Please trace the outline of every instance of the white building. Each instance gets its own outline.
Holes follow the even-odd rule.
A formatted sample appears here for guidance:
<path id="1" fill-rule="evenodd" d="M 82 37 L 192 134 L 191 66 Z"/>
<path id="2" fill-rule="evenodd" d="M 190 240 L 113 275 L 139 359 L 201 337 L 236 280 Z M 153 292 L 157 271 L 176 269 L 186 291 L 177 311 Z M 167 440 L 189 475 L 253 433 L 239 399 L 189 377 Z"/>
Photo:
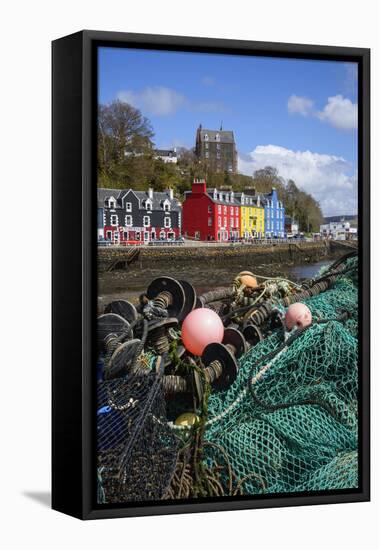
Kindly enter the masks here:
<path id="1" fill-rule="evenodd" d="M 177 163 L 177 155 L 176 148 L 175 148 L 171 150 L 161 150 L 159 149 L 155 150 L 155 159 L 159 159 L 163 161 L 165 163 Z"/>
<path id="2" fill-rule="evenodd" d="M 338 222 L 332 222 L 325 224 L 320 225 L 320 231 L 321 237 L 336 240 L 342 240 L 357 239 L 358 234 L 357 232 L 357 228 L 351 228 L 350 223 L 342 220 Z"/>

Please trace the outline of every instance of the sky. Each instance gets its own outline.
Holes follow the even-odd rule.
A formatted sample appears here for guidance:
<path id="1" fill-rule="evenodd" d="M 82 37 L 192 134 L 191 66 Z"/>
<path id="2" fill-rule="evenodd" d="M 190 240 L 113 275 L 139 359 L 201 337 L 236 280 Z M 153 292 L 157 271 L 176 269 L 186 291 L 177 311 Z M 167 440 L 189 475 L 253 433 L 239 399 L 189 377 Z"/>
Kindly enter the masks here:
<path id="1" fill-rule="evenodd" d="M 238 171 L 251 176 L 255 170 L 273 165 L 286 180 L 293 179 L 300 188 L 310 193 L 319 201 L 325 216 L 357 213 L 357 67 L 354 63 L 180 52 L 172 52 L 115 48 L 99 48 L 99 103 L 108 103 L 116 99 L 123 100 L 138 108 L 151 122 L 155 135 L 153 140 L 157 148 L 194 147 L 197 126 L 201 123 L 203 128 L 233 130 L 238 152 Z"/>

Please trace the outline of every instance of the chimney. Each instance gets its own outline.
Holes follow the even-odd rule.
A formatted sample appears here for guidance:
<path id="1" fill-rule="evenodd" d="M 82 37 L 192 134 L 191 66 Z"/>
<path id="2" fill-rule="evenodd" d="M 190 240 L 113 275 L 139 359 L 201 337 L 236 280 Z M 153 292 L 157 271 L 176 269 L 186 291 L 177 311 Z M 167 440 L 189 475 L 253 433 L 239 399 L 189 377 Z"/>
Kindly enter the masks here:
<path id="1" fill-rule="evenodd" d="M 192 193 L 203 194 L 207 193 L 206 192 L 206 180 L 204 179 L 194 179 L 193 183 L 192 184 Z"/>
<path id="2" fill-rule="evenodd" d="M 149 199 L 151 199 L 152 201 L 153 197 L 153 190 L 154 192 L 153 188 L 150 187 L 148 190 L 148 195 Z"/>

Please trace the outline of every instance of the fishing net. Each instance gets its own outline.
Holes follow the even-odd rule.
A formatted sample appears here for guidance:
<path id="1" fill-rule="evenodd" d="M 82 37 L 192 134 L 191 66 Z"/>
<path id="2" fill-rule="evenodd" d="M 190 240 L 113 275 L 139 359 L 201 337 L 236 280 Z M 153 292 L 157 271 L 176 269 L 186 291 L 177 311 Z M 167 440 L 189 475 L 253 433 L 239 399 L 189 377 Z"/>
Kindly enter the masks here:
<path id="1" fill-rule="evenodd" d="M 237 379 L 227 391 L 211 394 L 208 403 L 208 418 L 206 424 L 205 441 L 216 443 L 226 451 L 234 475 L 242 487 L 244 494 L 273 493 L 354 488 L 358 486 L 357 428 L 358 422 L 357 394 L 358 390 L 357 356 L 358 352 L 357 329 L 358 290 L 357 285 L 357 257 L 347 261 L 343 272 L 328 290 L 305 301 L 312 313 L 315 323 L 296 338 L 287 346 L 283 345 L 283 330 L 278 329 L 254 347 L 242 358 Z M 217 459 L 210 445 L 204 448 L 206 462 L 211 464 Z M 349 312 L 349 317 L 342 320 L 344 312 Z"/>
<path id="2" fill-rule="evenodd" d="M 167 489 L 176 465 L 177 449 L 177 439 L 167 425 L 165 402 L 161 386 L 161 379 L 158 375 L 132 376 L 98 383 L 97 440 L 98 472 L 98 503 L 117 503 L 131 501 L 140 501 L 157 500 L 162 498 Z"/>

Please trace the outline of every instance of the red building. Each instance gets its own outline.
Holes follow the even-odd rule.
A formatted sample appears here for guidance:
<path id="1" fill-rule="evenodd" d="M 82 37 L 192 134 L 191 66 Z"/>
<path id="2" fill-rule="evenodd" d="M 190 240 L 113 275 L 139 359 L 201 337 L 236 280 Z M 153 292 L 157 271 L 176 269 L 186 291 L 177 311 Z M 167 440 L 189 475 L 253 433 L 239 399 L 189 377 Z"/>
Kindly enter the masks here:
<path id="1" fill-rule="evenodd" d="M 239 238 L 240 234 L 241 221 L 240 216 L 240 208 L 232 190 L 227 190 L 207 189 L 205 180 L 195 180 L 192 185 L 192 190 L 185 193 L 185 200 L 183 204 L 183 230 L 184 236 L 190 237 L 206 241 L 226 241 Z"/>

